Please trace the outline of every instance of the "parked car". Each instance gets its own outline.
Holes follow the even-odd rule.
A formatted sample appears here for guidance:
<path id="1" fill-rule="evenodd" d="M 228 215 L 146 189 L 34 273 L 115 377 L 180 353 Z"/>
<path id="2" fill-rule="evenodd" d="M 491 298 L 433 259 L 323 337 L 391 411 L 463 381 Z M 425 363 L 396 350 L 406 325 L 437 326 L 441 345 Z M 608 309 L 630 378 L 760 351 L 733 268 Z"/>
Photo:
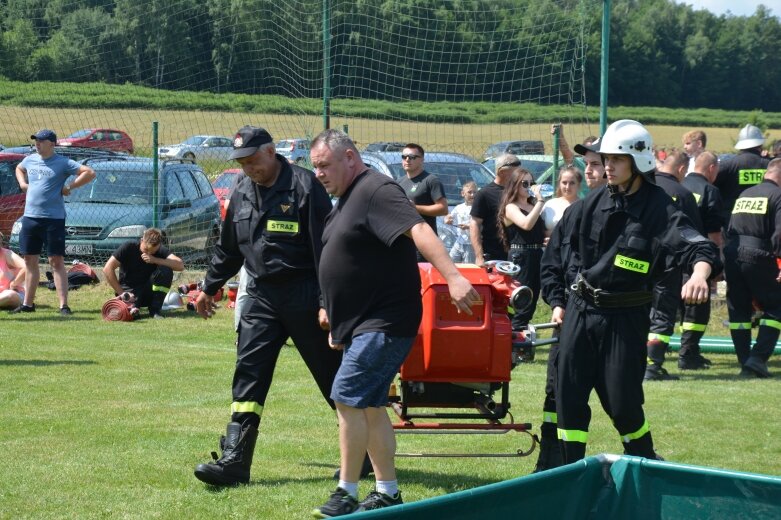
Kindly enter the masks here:
<path id="1" fill-rule="evenodd" d="M 296 138 L 294 139 L 285 139 L 281 140 L 276 143 L 276 153 L 277 153 L 285 157 L 289 162 L 299 164 L 310 162 L 309 161 L 310 146 L 311 142 L 309 139 L 301 138 Z"/>
<path id="2" fill-rule="evenodd" d="M 495 143 L 489 146 L 484 153 L 484 159 L 494 158 L 503 153 L 510 153 L 518 155 L 540 155 L 545 154 L 544 145 L 543 141 L 535 140 L 518 140 L 516 141 L 504 141 Z"/>
<path id="3" fill-rule="evenodd" d="M 234 169 L 225 169 L 212 183 L 213 190 L 220 202 L 220 212 L 221 220 L 224 221 L 229 197 L 231 188 L 232 188 L 238 174 L 242 173 L 242 169 L 234 168 Z"/>
<path id="4" fill-rule="evenodd" d="M 457 205 L 463 202 L 461 191 L 462 185 L 469 181 L 474 181 L 479 189 L 492 182 L 494 177 L 493 173 L 470 157 L 461 154 L 445 152 L 426 152 L 425 157 L 424 168 L 428 172 L 437 176 L 442 183 L 450 212 Z M 402 168 L 400 152 L 362 152 L 361 156 L 365 164 L 384 174 L 398 180 L 407 173 Z M 449 250 L 452 246 L 456 237 L 456 230 L 451 226 L 445 225 L 443 217 L 437 217 L 438 234 Z"/>
<path id="5" fill-rule="evenodd" d="M 81 161 L 90 158 L 100 158 L 123 157 L 128 154 L 112 151 L 93 148 L 89 148 L 74 146 L 55 146 L 54 151 L 58 154 L 66 157 L 75 161 Z M 2 153 L 13 153 L 25 155 L 36 153 L 35 145 L 25 145 L 3 149 Z"/>
<path id="6" fill-rule="evenodd" d="M 123 131 L 119 130 L 103 128 L 91 128 L 77 131 L 65 138 L 58 139 L 57 144 L 61 146 L 77 146 L 122 152 L 130 154 L 134 153 L 134 145 L 132 140 L 128 134 Z"/>
<path id="7" fill-rule="evenodd" d="M 368 152 L 380 152 L 384 151 L 391 152 L 402 152 L 405 146 L 405 143 L 397 142 L 374 142 L 376 143 L 371 143 L 365 147 L 363 151 Z"/>
<path id="8" fill-rule="evenodd" d="M 161 162 L 157 187 L 157 204 L 153 199 L 153 159 L 126 156 L 107 159 L 90 159 L 84 162 L 95 170 L 96 178 L 90 183 L 75 190 L 66 198 L 66 257 L 101 263 L 108 259 L 117 247 L 128 240 L 140 238 L 146 229 L 155 225 L 162 230 L 166 244 L 173 253 L 188 259 L 209 258 L 216 243 L 220 225 L 219 202 L 202 169 L 193 163 L 178 160 Z M 11 247 L 17 250 L 21 223 L 19 219 L 13 226 L 10 243 Z"/>
<path id="9" fill-rule="evenodd" d="M 187 159 L 195 161 L 206 159 L 225 161 L 229 160 L 229 156 L 233 148 L 233 142 L 230 138 L 219 136 L 201 135 L 197 135 L 188 138 L 179 144 L 162 146 L 158 150 L 158 157 L 165 159 Z"/>
<path id="10" fill-rule="evenodd" d="M 552 175 L 553 155 L 537 155 L 521 154 L 516 155 L 521 162 L 522 167 L 530 171 L 535 179 L 541 182 Z M 492 172 L 495 172 L 495 157 L 484 160 L 482 164 Z M 560 158 L 559 163 L 560 167 L 564 162 Z M 550 171 L 550 174 L 545 174 Z"/>
<path id="11" fill-rule="evenodd" d="M 16 153 L 8 153 L 4 151 L 0 153 L 0 231 L 6 241 L 9 237 L 14 223 L 24 213 L 25 195 L 20 188 L 15 173 L 16 166 L 24 159 L 25 155 Z"/>

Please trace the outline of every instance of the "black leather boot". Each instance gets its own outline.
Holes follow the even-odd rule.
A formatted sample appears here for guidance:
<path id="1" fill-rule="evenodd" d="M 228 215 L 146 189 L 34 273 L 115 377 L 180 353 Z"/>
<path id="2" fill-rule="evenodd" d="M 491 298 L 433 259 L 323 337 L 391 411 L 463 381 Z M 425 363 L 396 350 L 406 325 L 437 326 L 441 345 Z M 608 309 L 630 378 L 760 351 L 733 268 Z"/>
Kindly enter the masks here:
<path id="1" fill-rule="evenodd" d="M 539 453 L 537 462 L 533 473 L 535 473 L 558 467 L 563 465 L 563 458 L 561 452 L 561 448 L 558 439 L 555 437 L 552 438 L 544 436 L 540 440 Z"/>
<path id="2" fill-rule="evenodd" d="M 230 422 L 227 426 L 227 433 L 220 440 L 221 457 L 217 458 L 217 452 L 212 452 L 213 462 L 200 464 L 196 466 L 194 473 L 199 480 L 214 486 L 230 486 L 249 482 L 251 465 L 258 432 L 257 426 L 251 425 L 245 425 L 242 429 L 242 424 L 237 422 Z"/>

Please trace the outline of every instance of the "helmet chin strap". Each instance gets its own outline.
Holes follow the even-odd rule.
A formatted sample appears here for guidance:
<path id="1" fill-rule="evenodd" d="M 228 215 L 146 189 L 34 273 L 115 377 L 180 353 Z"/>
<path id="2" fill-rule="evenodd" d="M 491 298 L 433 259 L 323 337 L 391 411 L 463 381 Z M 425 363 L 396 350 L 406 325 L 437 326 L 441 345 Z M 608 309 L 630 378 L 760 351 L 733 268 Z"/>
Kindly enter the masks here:
<path id="1" fill-rule="evenodd" d="M 626 198 L 628 193 L 631 189 L 635 181 L 639 175 L 639 171 L 634 167 L 632 167 L 630 179 L 627 182 L 620 185 L 612 185 L 608 184 L 607 188 L 611 199 L 613 200 L 617 209 L 623 209 L 626 205 Z"/>

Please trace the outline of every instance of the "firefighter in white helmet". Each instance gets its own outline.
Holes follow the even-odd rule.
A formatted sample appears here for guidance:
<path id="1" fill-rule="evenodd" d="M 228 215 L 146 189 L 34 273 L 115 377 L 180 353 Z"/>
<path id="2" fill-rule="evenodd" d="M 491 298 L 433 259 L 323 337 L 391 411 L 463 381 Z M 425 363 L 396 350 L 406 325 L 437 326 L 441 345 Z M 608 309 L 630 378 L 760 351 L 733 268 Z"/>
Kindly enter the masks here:
<path id="1" fill-rule="evenodd" d="M 651 135 L 639 122 L 621 119 L 607 129 L 599 144 L 608 184 L 607 188 L 591 192 L 583 203 L 573 207 L 575 221 L 569 238 L 580 259 L 581 266 L 567 301 L 561 327 L 556 390 L 557 402 L 557 426 L 565 464 L 585 457 L 591 411 L 588 404 L 591 391 L 596 390 L 601 403 L 619 433 L 625 454 L 656 458 L 649 425 L 643 410 L 644 399 L 642 386 L 646 363 L 645 343 L 649 328 L 649 311 L 654 283 L 675 265 L 682 265 L 692 275 L 681 291 L 682 298 L 689 303 L 705 302 L 709 293 L 708 279 L 721 268 L 716 246 L 695 229 L 687 217 L 673 206 L 671 198 L 654 183 L 654 160 Z"/>

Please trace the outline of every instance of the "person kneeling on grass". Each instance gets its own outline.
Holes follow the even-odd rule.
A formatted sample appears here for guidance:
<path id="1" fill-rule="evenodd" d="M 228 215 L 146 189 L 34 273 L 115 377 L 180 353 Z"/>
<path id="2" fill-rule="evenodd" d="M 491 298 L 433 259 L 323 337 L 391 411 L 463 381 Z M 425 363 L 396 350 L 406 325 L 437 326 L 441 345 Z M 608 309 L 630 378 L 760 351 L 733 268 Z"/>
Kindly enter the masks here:
<path id="1" fill-rule="evenodd" d="M 151 228 L 146 230 L 140 240 L 131 240 L 119 246 L 106 263 L 103 269 L 106 281 L 113 289 L 116 295 L 129 291 L 136 297 L 136 307 L 148 307 L 152 318 L 162 318 L 161 309 L 173 279 L 173 271 L 184 271 L 184 262 L 162 245 L 162 234 L 159 229 Z M 119 279 L 115 274 L 119 267 Z"/>
<path id="2" fill-rule="evenodd" d="M 24 282 L 26 273 L 26 269 L 24 261 L 19 255 L 8 249 L 0 247 L 0 308 L 10 309 L 14 309 L 22 304 L 24 297 Z"/>

